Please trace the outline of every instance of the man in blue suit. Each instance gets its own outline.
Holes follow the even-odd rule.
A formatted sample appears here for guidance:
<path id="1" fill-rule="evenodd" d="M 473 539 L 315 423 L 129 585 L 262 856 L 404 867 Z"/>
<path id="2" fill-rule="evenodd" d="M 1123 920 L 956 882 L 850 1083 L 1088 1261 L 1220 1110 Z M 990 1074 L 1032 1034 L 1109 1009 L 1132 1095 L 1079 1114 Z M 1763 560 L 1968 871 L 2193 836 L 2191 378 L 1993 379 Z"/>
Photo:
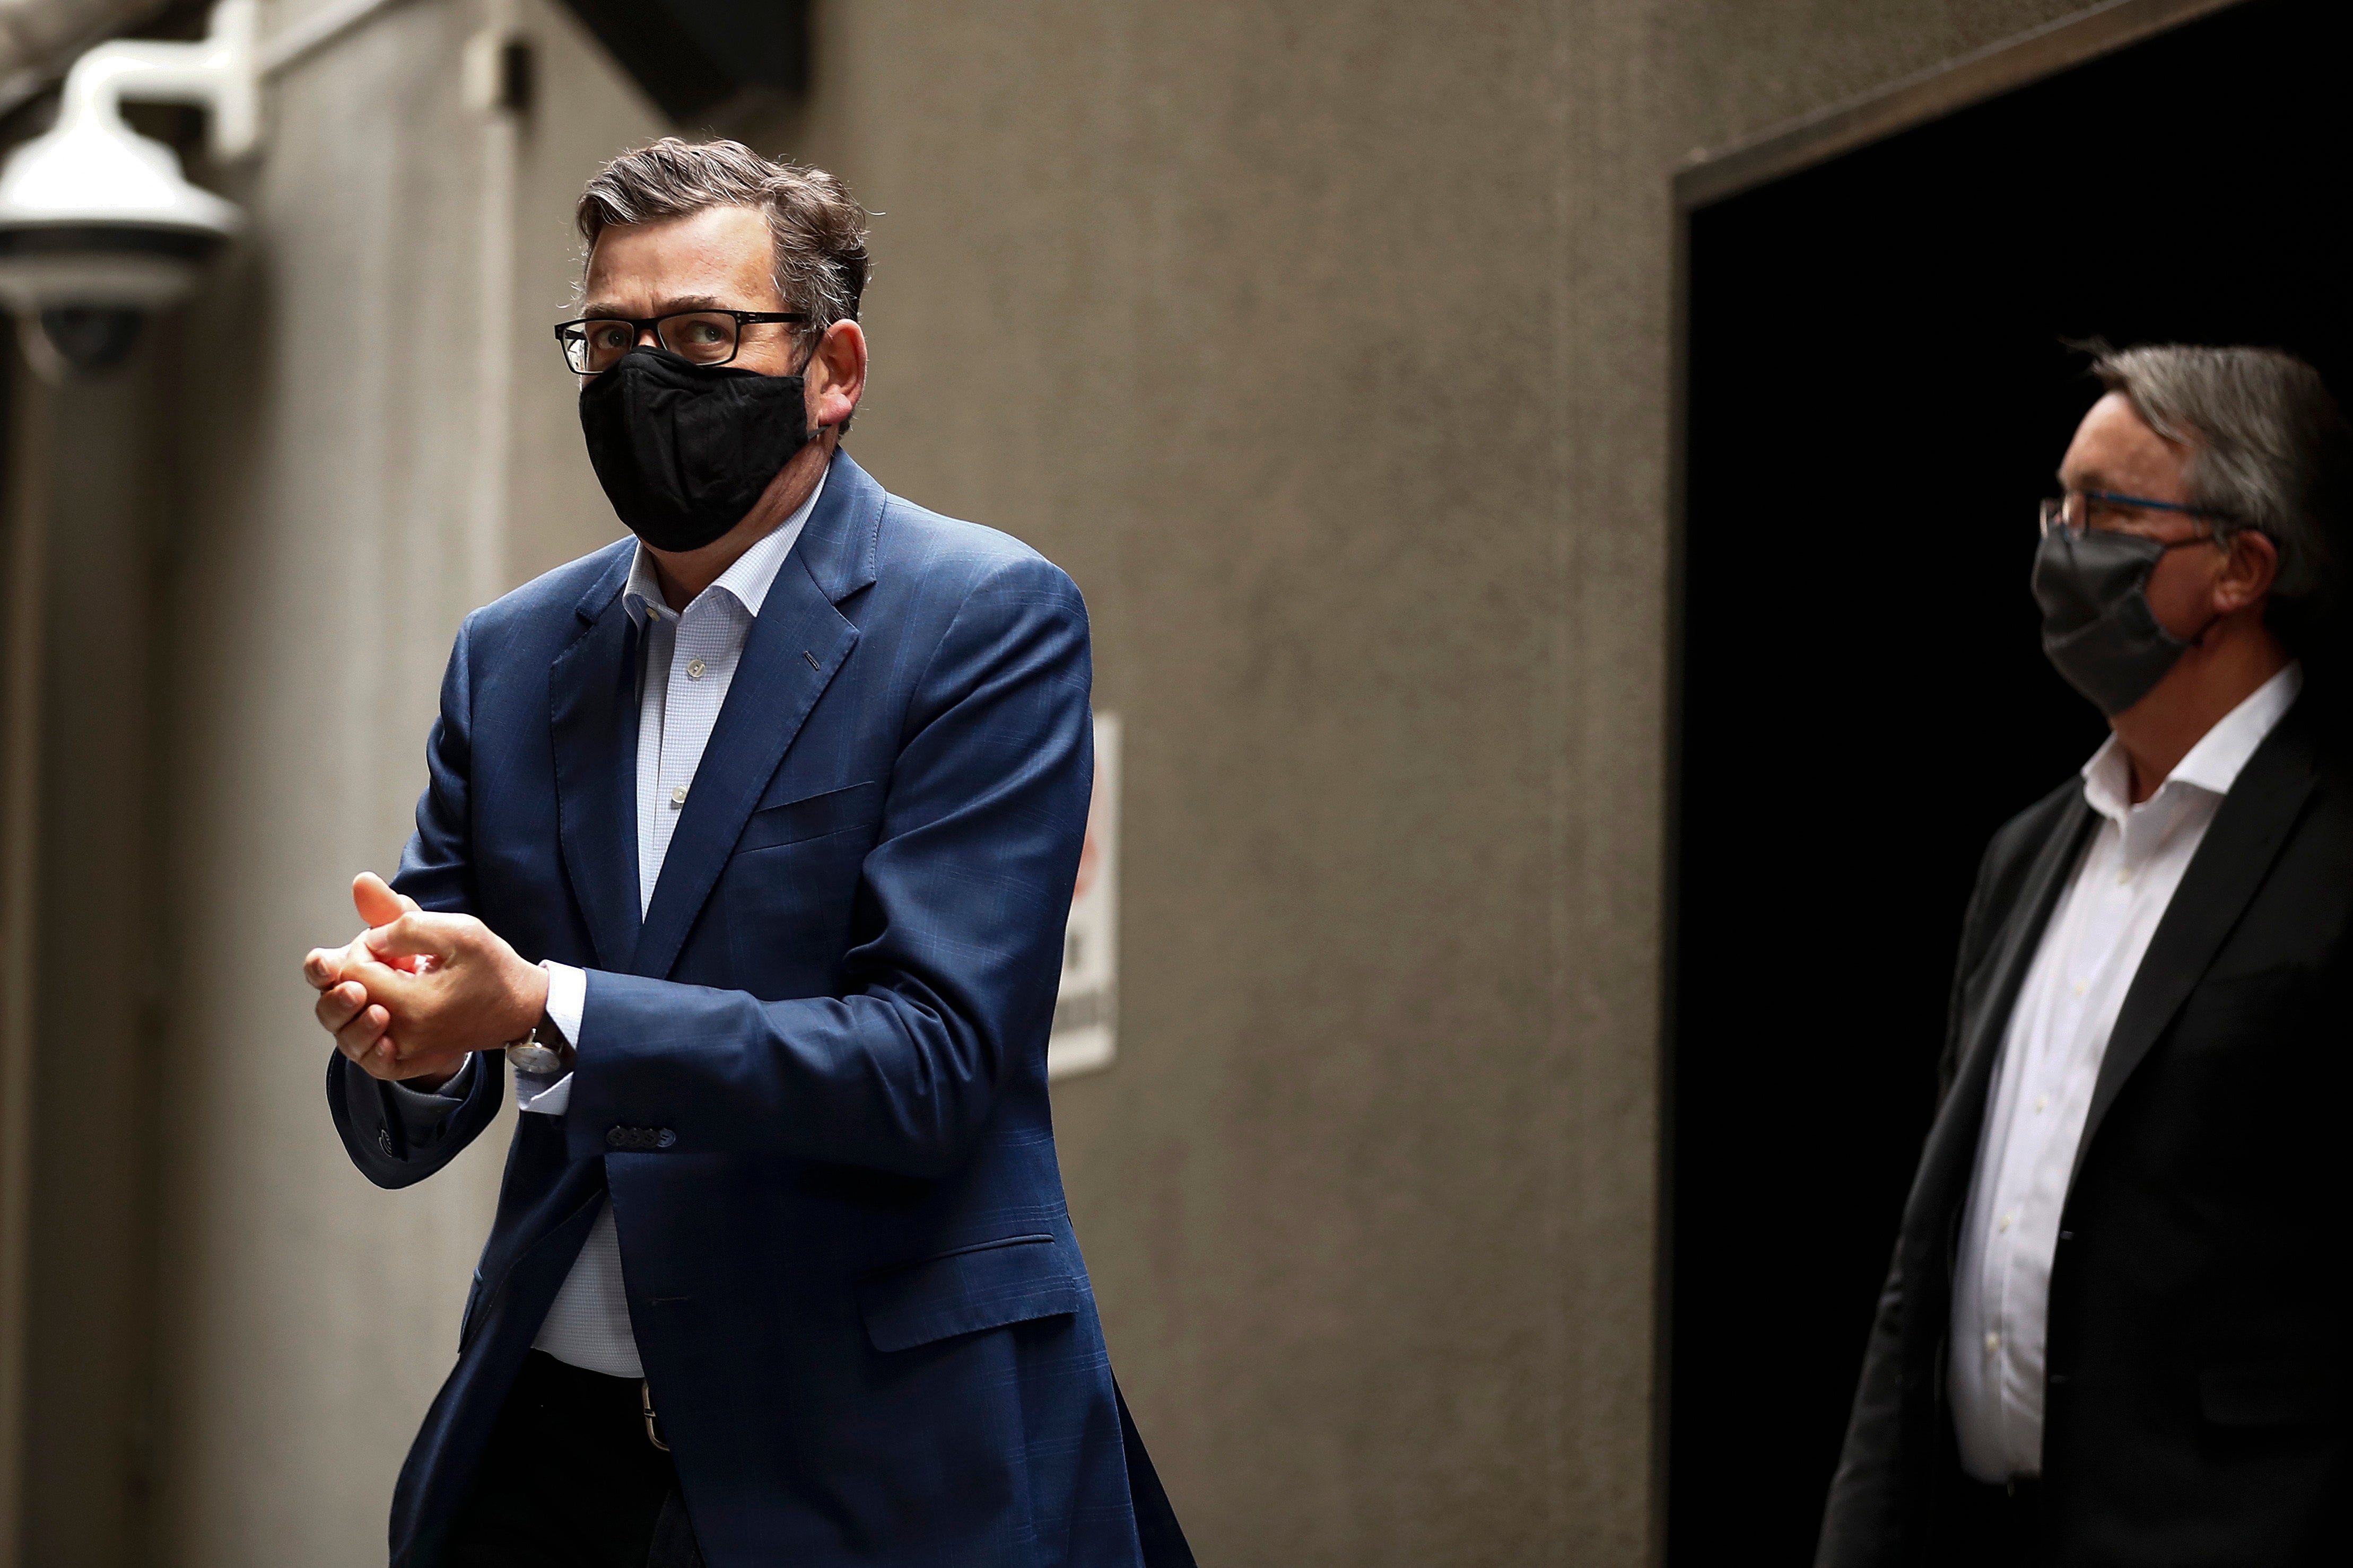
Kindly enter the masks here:
<path id="1" fill-rule="evenodd" d="M 589 252 L 581 319 L 558 327 L 597 475 L 633 534 L 470 616 L 450 656 L 414 833 L 394 883 L 359 879 L 360 938 L 307 958 L 321 1022 L 337 1037 L 327 1086 L 334 1122 L 359 1169 L 387 1188 L 431 1176 L 493 1118 L 512 1066 L 521 1108 L 497 1214 L 459 1328 L 459 1353 L 398 1479 L 390 1531 L 396 1566 L 1189 1564 L 1190 1557 L 1118 1394 L 1058 1174 L 1044 1056 L 1091 783 L 1089 640 L 1082 600 L 1064 574 L 1008 536 L 932 514 L 886 493 L 839 447 L 864 386 L 864 216 L 833 178 L 726 143 L 665 141 L 619 157 L 587 186 L 578 215 Z"/>

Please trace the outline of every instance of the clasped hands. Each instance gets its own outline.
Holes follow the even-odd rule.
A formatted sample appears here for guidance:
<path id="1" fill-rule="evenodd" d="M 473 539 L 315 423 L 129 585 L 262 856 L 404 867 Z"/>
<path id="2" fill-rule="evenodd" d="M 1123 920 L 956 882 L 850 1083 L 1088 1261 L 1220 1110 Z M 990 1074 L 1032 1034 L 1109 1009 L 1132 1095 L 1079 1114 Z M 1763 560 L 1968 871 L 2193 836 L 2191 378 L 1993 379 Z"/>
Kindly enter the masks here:
<path id="1" fill-rule="evenodd" d="M 378 1080 L 406 1080 L 427 1089 L 439 1087 L 462 1068 L 469 1053 L 498 1047 L 528 1033 L 544 1011 L 548 978 L 475 916 L 427 912 L 373 873 L 362 873 L 353 883 L 353 903 L 366 927 L 344 948 L 315 948 L 304 958 L 304 976 L 319 993 L 314 1014 L 345 1057 Z"/>

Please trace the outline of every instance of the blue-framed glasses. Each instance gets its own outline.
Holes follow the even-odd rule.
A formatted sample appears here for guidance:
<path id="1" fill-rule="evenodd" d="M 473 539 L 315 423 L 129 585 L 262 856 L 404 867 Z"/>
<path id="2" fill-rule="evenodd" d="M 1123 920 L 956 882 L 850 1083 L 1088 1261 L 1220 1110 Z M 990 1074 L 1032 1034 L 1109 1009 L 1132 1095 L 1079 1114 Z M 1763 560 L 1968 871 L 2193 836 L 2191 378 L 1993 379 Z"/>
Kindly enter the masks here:
<path id="1" fill-rule="evenodd" d="M 2171 502 L 2104 490 L 2070 490 L 2062 497 L 2047 499 L 2040 503 L 2040 532 L 2045 536 L 2058 531 L 2078 538 L 2094 531 L 2132 532 L 2133 514 L 2152 512 L 2187 516 L 2205 523 L 2200 533 L 2183 544 L 2215 539 L 2242 525 L 2225 513 L 2195 505 Z"/>

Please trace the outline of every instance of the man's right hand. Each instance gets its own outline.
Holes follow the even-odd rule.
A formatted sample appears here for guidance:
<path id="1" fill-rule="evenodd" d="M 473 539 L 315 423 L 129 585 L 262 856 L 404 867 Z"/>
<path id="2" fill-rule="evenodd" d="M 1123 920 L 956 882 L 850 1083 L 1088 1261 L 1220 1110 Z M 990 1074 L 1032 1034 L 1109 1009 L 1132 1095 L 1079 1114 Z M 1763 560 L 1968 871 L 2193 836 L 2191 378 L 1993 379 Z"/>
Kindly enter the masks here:
<path id="1" fill-rule="evenodd" d="M 366 946 L 366 930 L 343 949 L 312 949 L 304 961 L 304 976 L 320 993 L 313 1013 L 346 1058 L 378 1079 L 405 1081 L 420 1089 L 436 1089 L 463 1067 L 468 1052 L 402 1058 L 390 1030 L 389 1010 L 371 1000 L 364 985 L 346 976 L 362 963 L 385 963 Z M 352 885 L 354 907 L 368 929 L 384 926 L 419 908 L 414 900 L 396 892 L 375 873 L 362 873 Z"/>

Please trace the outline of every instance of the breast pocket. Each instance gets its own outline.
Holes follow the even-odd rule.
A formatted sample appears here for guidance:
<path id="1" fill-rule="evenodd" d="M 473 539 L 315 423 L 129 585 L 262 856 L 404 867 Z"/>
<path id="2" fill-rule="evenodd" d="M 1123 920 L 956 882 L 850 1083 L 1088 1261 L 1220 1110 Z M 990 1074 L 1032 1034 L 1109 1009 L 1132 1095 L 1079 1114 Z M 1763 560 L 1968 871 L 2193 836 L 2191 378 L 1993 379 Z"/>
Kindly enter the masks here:
<path id="1" fill-rule="evenodd" d="M 2290 1049 L 2306 1042 L 2316 975 L 2304 965 L 2284 965 L 2240 974 L 2202 980 L 2185 1000 L 2169 1030 L 2171 1054 L 2177 1058 L 2219 1052 Z"/>
<path id="2" fill-rule="evenodd" d="M 735 847 L 738 855 L 804 843 L 815 838 L 864 831 L 870 847 L 873 829 L 878 826 L 883 796 L 880 782 L 871 781 L 766 807 L 752 814 Z"/>
<path id="3" fill-rule="evenodd" d="M 878 837 L 883 793 L 880 782 L 869 782 L 777 805 L 756 812 L 749 818 L 724 874 L 723 892 L 736 984 L 765 1000 L 836 994 L 842 962 L 851 943 L 855 903 L 863 861 Z"/>

